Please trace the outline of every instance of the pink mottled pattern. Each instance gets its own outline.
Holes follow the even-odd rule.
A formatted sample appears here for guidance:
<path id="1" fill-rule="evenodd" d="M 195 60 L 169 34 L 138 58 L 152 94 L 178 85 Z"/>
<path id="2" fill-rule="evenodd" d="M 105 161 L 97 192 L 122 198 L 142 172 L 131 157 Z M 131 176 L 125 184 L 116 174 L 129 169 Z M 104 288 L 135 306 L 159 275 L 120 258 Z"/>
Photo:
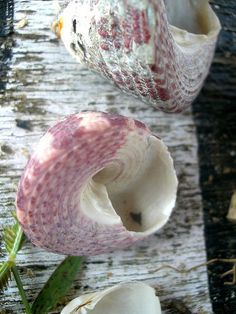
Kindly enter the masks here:
<path id="1" fill-rule="evenodd" d="M 72 0 L 69 5 L 74 5 L 75 14 L 73 18 L 79 26 L 80 20 L 79 15 L 82 10 L 81 6 L 85 3 L 90 3 L 91 11 L 95 15 L 91 17 L 90 28 L 90 39 L 89 43 L 83 33 L 76 32 L 77 36 L 73 36 L 73 54 L 77 55 L 81 54 L 81 47 L 78 43 L 77 39 L 82 43 L 84 56 L 83 60 L 88 66 L 114 82 L 119 88 L 138 97 L 159 109 L 168 112 L 179 112 L 191 104 L 198 94 L 208 73 L 215 47 L 216 36 L 205 40 L 192 51 L 184 52 L 175 42 L 169 28 L 164 1 L 160 0 L 149 0 L 147 8 L 141 10 L 134 6 L 133 1 L 127 0 L 99 0 L 88 2 L 91 0 Z M 134 46 L 146 50 L 151 47 L 152 51 L 153 62 L 149 63 L 138 56 L 133 50 Z M 120 6 L 124 10 L 118 10 Z"/>
<path id="2" fill-rule="evenodd" d="M 125 144 L 128 133 L 135 132 L 145 137 L 151 133 L 142 122 L 126 118 L 122 116 L 96 112 L 86 112 L 69 116 L 56 124 L 43 136 L 27 164 L 19 184 L 16 201 L 17 215 L 25 233 L 34 244 L 54 252 L 70 255 L 93 255 L 128 246 L 137 240 L 134 234 L 126 230 L 122 223 L 110 226 L 105 225 L 87 217 L 80 209 L 81 189 L 90 178 L 116 158 L 117 151 Z"/>

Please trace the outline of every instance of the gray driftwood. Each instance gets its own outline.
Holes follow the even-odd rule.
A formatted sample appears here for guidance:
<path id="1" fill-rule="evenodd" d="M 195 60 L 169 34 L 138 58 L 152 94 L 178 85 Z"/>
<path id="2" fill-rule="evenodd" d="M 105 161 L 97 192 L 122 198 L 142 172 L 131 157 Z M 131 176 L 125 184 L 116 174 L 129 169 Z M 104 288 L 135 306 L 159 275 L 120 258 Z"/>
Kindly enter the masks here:
<path id="1" fill-rule="evenodd" d="M 179 307 L 187 313 L 212 313 L 209 299 L 206 268 L 202 267 L 196 271 L 184 275 L 168 269 L 163 269 L 158 272 L 154 271 L 165 263 L 179 267 L 189 267 L 206 261 L 203 231 L 202 206 L 198 179 L 197 143 L 193 118 L 190 110 L 183 113 L 170 115 L 156 111 L 151 107 L 123 94 L 107 81 L 76 63 L 55 36 L 50 27 L 55 16 L 51 1 L 33 0 L 17 1 L 15 3 L 15 21 L 27 17 L 28 25 L 15 31 L 4 43 L 11 48 L 12 54 L 6 79 L 6 89 L 0 96 L 1 105 L 0 110 L 1 131 L 0 136 L 1 149 L 0 166 L 0 225 L 1 229 L 11 221 L 10 211 L 14 209 L 14 201 L 18 181 L 29 154 L 43 133 L 57 120 L 66 115 L 84 110 L 100 110 L 110 112 L 115 112 L 142 120 L 156 133 L 165 140 L 173 156 L 180 183 L 177 206 L 169 222 L 159 233 L 128 249 L 107 254 L 88 258 L 67 299 L 71 299 L 77 295 L 106 287 L 127 280 L 141 280 L 155 287 L 162 303 L 163 313 L 178 313 Z M 27 296 L 32 301 L 63 256 L 52 254 L 27 243 L 19 254 L 18 260 Z M 15 284 L 13 281 L 7 290 L 0 294 L 1 304 L 0 313 L 23 313 L 22 307 Z M 53 313 L 59 313 L 59 306 Z M 4 261 L 4 255 L 0 259 Z"/>

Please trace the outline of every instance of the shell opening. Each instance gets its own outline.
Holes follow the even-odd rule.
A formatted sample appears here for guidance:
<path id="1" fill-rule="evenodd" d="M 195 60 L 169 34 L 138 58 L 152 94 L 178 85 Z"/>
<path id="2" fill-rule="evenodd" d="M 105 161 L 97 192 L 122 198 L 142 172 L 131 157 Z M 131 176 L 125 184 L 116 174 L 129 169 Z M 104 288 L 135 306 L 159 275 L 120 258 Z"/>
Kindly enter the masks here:
<path id="1" fill-rule="evenodd" d="M 95 214 L 98 222 L 98 213 L 103 212 L 103 224 L 107 217 L 107 223 L 117 223 L 121 219 L 123 224 L 128 231 L 141 232 L 147 234 L 151 233 L 164 225 L 168 219 L 175 203 L 176 195 L 177 181 L 172 160 L 166 147 L 162 141 L 153 136 L 149 136 L 146 140 L 140 140 L 139 136 L 131 136 L 126 145 L 117 153 L 117 160 L 100 171 L 91 179 L 84 192 L 82 207 L 87 215 L 94 216 Z M 96 213 L 93 211 L 96 207 Z"/>
<path id="2" fill-rule="evenodd" d="M 164 0 L 166 8 L 167 16 L 168 20 L 171 25 L 181 29 L 185 30 L 190 33 L 197 34 L 203 34 L 207 35 L 212 29 L 213 12 L 208 3 L 208 0 Z"/>

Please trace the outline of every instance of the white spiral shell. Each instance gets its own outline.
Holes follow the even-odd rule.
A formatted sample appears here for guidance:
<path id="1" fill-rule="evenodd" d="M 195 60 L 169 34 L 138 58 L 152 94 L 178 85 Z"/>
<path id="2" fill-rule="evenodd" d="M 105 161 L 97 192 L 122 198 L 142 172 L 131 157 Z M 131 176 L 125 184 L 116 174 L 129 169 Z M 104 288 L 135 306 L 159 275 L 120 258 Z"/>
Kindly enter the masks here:
<path id="1" fill-rule="evenodd" d="M 62 310 L 61 314 L 89 314 L 87 313 L 96 314 L 161 314 L 161 308 L 160 303 L 158 298 L 155 294 L 155 290 L 149 286 L 143 283 L 139 282 L 125 282 L 127 283 L 122 283 L 99 292 L 89 294 L 81 296 L 73 300 Z"/>
<path id="2" fill-rule="evenodd" d="M 62 40 L 66 47 L 77 60 L 106 77 L 123 90 L 136 96 L 162 110 L 169 112 L 180 111 L 187 107 L 197 96 L 208 73 L 213 56 L 218 33 L 220 29 L 220 24 L 218 19 L 208 3 L 209 0 L 104 0 L 68 0 L 59 18 L 59 29 Z"/>

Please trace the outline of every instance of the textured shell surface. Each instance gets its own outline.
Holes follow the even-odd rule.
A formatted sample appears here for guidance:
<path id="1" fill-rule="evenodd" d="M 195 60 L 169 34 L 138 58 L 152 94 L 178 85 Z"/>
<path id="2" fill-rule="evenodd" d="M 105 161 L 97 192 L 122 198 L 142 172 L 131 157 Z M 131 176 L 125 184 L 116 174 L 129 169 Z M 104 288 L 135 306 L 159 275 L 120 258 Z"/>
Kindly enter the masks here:
<path id="1" fill-rule="evenodd" d="M 144 0 L 140 1 L 132 0 L 71 0 L 65 4 L 60 15 L 60 35 L 66 47 L 77 60 L 111 80 L 121 89 L 138 97 L 163 111 L 172 112 L 180 111 L 187 107 L 195 98 L 198 94 L 208 73 L 214 53 L 217 37 L 220 30 L 220 23 L 207 0 Z"/>
<path id="2" fill-rule="evenodd" d="M 143 283 L 139 282 L 125 282 L 127 283 L 122 283 L 99 292 L 89 294 L 81 296 L 73 300 L 62 310 L 61 314 L 73 314 L 71 313 L 85 314 L 89 313 L 94 314 L 140 314 L 161 314 L 161 310 L 160 303 L 158 298 L 155 294 L 155 290 L 149 286 Z"/>
<path id="3" fill-rule="evenodd" d="M 149 129 L 141 122 L 122 116 L 98 112 L 84 112 L 69 116 L 58 122 L 43 136 L 28 162 L 20 181 L 17 194 L 16 205 L 18 218 L 26 234 L 34 244 L 54 252 L 70 255 L 93 255 L 125 247 L 160 229 L 168 220 L 176 201 L 177 180 L 172 159 L 163 141 L 151 133 Z"/>

